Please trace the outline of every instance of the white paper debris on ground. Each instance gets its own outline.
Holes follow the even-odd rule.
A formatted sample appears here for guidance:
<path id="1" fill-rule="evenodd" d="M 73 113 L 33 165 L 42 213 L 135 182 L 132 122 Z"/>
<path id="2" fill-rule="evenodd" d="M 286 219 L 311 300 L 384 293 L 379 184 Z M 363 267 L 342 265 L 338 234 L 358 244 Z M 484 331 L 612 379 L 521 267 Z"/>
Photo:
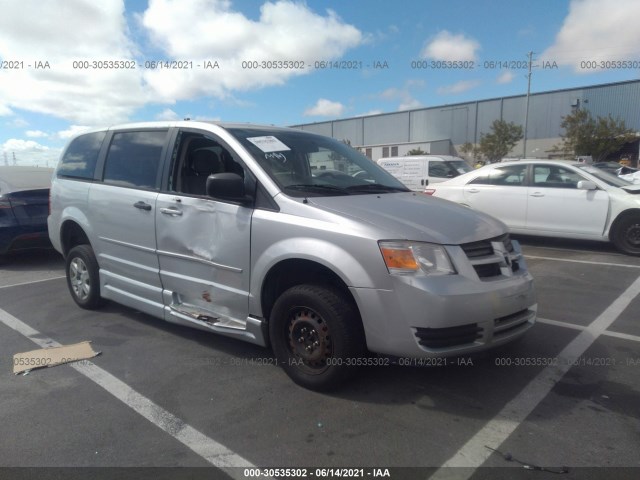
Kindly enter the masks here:
<path id="1" fill-rule="evenodd" d="M 63 364 L 95 357 L 101 353 L 93 350 L 89 341 L 84 341 L 77 344 L 40 349 L 22 353 L 18 353 L 13 356 L 13 374 L 17 374 L 39 368 L 50 367 Z"/>

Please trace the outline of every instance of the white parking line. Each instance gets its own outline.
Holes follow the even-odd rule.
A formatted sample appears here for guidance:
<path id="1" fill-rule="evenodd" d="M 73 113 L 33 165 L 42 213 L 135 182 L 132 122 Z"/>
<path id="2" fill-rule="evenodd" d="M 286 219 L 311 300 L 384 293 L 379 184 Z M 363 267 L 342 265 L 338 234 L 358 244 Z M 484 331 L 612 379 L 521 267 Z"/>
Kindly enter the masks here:
<path id="1" fill-rule="evenodd" d="M 244 478 L 242 470 L 236 469 L 225 470 L 232 467 L 254 467 L 250 462 L 194 428 L 139 393 L 122 381 L 89 361 L 68 365 L 104 389 L 112 395 L 200 456 L 213 466 L 224 469 L 226 473 L 233 477 Z M 39 332 L 0 308 L 0 322 L 6 325 L 31 340 L 42 348 L 61 346 L 55 340 L 45 337 Z"/>
<path id="2" fill-rule="evenodd" d="M 2 289 L 20 286 L 28 285 L 52 280 L 63 279 L 67 277 L 63 275 L 62 276 L 58 276 L 46 278 L 24 282 L 19 283 L 15 284 L 5 285 L 0 286 L 0 289 Z"/>
<path id="3" fill-rule="evenodd" d="M 555 385 L 597 338 L 605 332 L 631 302 L 640 292 L 640 276 L 606 310 L 579 334 L 558 354 L 558 364 L 546 368 L 541 372 L 515 397 L 504 406 L 502 410 L 479 431 L 454 455 L 429 478 L 436 480 L 452 478 L 452 471 L 447 467 L 466 467 L 455 471 L 456 480 L 468 479 L 487 459 L 493 452 L 488 448 L 499 449 L 501 444 L 506 440 L 548 394 Z"/>
<path id="4" fill-rule="evenodd" d="M 590 328 L 587 326 L 583 326 L 566 322 L 552 320 L 538 317 L 537 322 L 571 329 L 580 330 L 584 330 Z M 604 336 L 609 336 L 611 337 L 640 342 L 640 336 L 610 331 L 607 330 L 600 333 Z"/>
<path id="5" fill-rule="evenodd" d="M 589 327 L 570 323 L 543 318 L 537 317 L 536 322 L 567 328 L 579 330 L 584 330 Z"/>
<path id="6" fill-rule="evenodd" d="M 529 259 L 544 260 L 557 261 L 575 263 L 585 264 L 592 265 L 611 266 L 629 268 L 633 268 L 640 269 L 640 265 L 632 265 L 616 263 L 606 262 L 591 261 L 571 259 L 563 258 L 549 257 L 530 255 L 525 255 L 525 258 Z"/>

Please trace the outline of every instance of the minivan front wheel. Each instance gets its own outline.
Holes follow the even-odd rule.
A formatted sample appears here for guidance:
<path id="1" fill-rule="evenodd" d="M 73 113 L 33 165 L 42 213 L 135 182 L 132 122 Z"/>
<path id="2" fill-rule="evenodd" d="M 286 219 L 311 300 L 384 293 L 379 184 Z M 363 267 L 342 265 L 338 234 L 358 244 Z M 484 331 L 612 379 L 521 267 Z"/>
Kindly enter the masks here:
<path id="1" fill-rule="evenodd" d="M 630 255 L 640 256 L 640 215 L 627 215 L 616 222 L 617 224 L 613 233 L 612 239 L 615 246 L 621 251 Z"/>
<path id="2" fill-rule="evenodd" d="M 360 317 L 355 306 L 338 291 L 323 286 L 311 285 L 298 285 L 288 289 L 276 300 L 270 316 L 269 330 L 272 347 L 278 362 L 293 381 L 302 386 L 314 390 L 330 390 L 337 387 L 355 373 L 365 350 Z"/>
<path id="3" fill-rule="evenodd" d="M 67 284 L 72 297 L 76 304 L 85 309 L 94 309 L 100 306 L 104 302 L 100 296 L 99 279 L 99 270 L 96 258 L 91 246 L 87 245 L 78 245 L 70 250 L 66 258 L 66 272 Z"/>

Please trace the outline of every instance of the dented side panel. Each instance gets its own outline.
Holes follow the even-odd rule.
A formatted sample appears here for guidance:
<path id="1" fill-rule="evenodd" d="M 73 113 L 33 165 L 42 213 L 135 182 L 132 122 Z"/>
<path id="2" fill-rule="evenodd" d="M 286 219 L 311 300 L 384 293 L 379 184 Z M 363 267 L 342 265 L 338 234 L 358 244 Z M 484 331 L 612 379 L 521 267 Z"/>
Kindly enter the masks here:
<path id="1" fill-rule="evenodd" d="M 165 304 L 173 309 L 215 325 L 244 328 L 248 310 L 248 294 L 250 275 L 250 235 L 252 209 L 208 199 L 172 194 L 160 194 L 157 201 L 156 220 L 158 257 Z"/>

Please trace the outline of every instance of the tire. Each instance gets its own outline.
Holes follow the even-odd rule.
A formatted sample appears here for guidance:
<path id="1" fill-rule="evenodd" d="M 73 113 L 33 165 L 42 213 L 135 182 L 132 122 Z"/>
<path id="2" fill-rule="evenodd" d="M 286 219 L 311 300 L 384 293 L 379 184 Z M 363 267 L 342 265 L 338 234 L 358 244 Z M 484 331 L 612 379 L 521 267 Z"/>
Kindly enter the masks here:
<path id="1" fill-rule="evenodd" d="M 637 256 L 640 256 L 640 214 L 626 216 L 617 221 L 612 237 L 612 241 L 618 250 L 626 254 Z"/>
<path id="2" fill-rule="evenodd" d="M 99 268 L 95 255 L 90 245 L 83 244 L 72 248 L 67 255 L 65 265 L 67 284 L 72 297 L 76 304 L 82 308 L 92 310 L 101 306 L 104 302 L 100 295 Z"/>
<path id="3" fill-rule="evenodd" d="M 356 307 L 339 292 L 330 288 L 314 285 L 298 285 L 288 289 L 276 300 L 270 316 L 269 331 L 272 348 L 278 362 L 293 381 L 299 385 L 312 390 L 327 391 L 335 389 L 357 372 L 357 360 L 362 358 L 366 352 L 361 320 Z"/>

